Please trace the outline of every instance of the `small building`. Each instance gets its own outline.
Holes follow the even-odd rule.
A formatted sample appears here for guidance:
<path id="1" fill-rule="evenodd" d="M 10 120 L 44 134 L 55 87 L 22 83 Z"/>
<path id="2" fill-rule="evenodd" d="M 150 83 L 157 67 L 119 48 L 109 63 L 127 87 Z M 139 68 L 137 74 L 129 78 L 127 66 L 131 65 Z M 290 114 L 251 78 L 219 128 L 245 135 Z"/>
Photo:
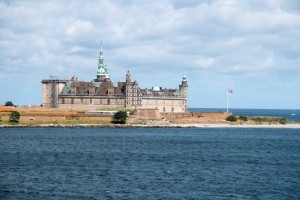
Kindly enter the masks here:
<path id="1" fill-rule="evenodd" d="M 184 74 L 180 85 L 176 88 L 168 89 L 160 87 L 153 87 L 150 89 L 141 89 L 136 81 L 132 81 L 130 71 L 128 70 L 125 76 L 125 82 L 112 82 L 109 74 L 107 65 L 104 64 L 103 49 L 101 45 L 96 79 L 89 82 L 79 81 L 75 75 L 69 80 L 64 80 L 54 77 L 46 80 L 42 80 L 42 88 L 43 92 L 42 97 L 42 106 L 48 108 L 59 108 L 76 109 L 80 108 L 90 109 L 113 108 L 118 108 L 122 107 L 127 108 L 140 108 L 151 109 L 155 108 L 162 112 L 187 112 L 187 88 L 188 88 L 186 76 Z"/>

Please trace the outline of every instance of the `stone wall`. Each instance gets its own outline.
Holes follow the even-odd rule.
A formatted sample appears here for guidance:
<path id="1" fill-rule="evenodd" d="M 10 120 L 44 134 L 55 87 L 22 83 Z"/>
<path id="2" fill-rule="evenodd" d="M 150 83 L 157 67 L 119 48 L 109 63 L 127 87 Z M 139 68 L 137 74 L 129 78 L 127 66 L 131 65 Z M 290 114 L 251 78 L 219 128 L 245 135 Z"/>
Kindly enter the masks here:
<path id="1" fill-rule="evenodd" d="M 125 105 L 125 98 L 123 97 L 110 97 L 112 98 L 107 97 L 103 98 L 96 96 L 80 96 L 72 97 L 68 96 L 64 97 L 65 96 L 60 96 L 59 99 L 58 108 L 76 109 L 83 108 L 88 109 L 107 108 L 117 108 L 124 107 Z"/>
<path id="2" fill-rule="evenodd" d="M 160 113 L 158 109 L 137 109 L 135 115 L 136 113 L 136 117 L 139 118 L 160 118 Z"/>
<path id="3" fill-rule="evenodd" d="M 147 97 L 142 99 L 142 108 L 155 108 L 159 109 L 159 112 L 185 112 L 186 110 L 186 100 L 183 98 L 151 98 Z"/>

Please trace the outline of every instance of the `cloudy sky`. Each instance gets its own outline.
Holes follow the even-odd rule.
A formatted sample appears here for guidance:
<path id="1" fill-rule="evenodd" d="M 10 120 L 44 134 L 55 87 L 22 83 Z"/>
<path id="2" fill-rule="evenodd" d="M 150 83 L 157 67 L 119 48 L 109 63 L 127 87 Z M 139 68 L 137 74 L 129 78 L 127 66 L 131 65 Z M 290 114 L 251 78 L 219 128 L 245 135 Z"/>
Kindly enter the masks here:
<path id="1" fill-rule="evenodd" d="M 130 69 L 132 76 L 142 88 L 157 86 L 169 88 L 178 87 L 184 73 L 187 77 L 189 87 L 188 94 L 188 107 L 214 107 L 218 108 L 226 106 L 226 92 L 229 87 L 235 92 L 230 96 L 230 107 L 241 108 L 277 108 L 300 109 L 300 0 L 148 0 L 92 0 L 88 1 L 50 0 L 1 0 L 0 8 L 0 105 L 9 100 L 17 105 L 24 104 L 34 105 L 41 104 L 41 80 L 53 75 L 68 79 L 75 74 L 80 80 L 89 81 L 96 78 L 100 41 L 103 40 L 105 62 L 108 66 L 112 81 L 124 81 L 126 71 Z"/>

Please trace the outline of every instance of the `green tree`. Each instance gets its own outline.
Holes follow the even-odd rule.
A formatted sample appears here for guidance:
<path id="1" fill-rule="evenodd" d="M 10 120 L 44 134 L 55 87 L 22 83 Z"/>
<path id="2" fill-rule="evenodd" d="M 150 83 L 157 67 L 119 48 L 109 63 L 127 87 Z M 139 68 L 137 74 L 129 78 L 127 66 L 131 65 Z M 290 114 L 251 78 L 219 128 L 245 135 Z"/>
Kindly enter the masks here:
<path id="1" fill-rule="evenodd" d="M 227 121 L 236 122 L 237 120 L 236 116 L 232 115 L 231 115 L 227 117 L 226 120 Z"/>
<path id="2" fill-rule="evenodd" d="M 19 123 L 20 117 L 20 113 L 16 111 L 12 111 L 10 114 L 9 118 L 9 122 L 14 123 Z"/>
<path id="3" fill-rule="evenodd" d="M 120 112 L 115 113 L 112 118 L 112 123 L 115 124 L 126 124 L 127 114 L 127 112 L 122 111 L 118 111 Z"/>
<path id="4" fill-rule="evenodd" d="M 14 106 L 14 105 L 11 101 L 7 101 L 4 106 Z"/>

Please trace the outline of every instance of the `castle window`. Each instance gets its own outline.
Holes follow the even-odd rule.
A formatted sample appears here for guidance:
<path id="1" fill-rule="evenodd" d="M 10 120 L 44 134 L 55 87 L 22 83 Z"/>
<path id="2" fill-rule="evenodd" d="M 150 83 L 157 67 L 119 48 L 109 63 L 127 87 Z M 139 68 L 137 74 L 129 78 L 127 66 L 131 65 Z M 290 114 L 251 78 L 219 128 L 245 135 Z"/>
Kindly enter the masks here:
<path id="1" fill-rule="evenodd" d="M 90 104 L 92 104 L 92 97 L 90 100 Z"/>
<path id="2" fill-rule="evenodd" d="M 65 98 L 62 98 L 62 104 L 65 104 Z"/>
<path id="3" fill-rule="evenodd" d="M 74 104 L 74 98 L 71 98 L 71 104 Z"/>

